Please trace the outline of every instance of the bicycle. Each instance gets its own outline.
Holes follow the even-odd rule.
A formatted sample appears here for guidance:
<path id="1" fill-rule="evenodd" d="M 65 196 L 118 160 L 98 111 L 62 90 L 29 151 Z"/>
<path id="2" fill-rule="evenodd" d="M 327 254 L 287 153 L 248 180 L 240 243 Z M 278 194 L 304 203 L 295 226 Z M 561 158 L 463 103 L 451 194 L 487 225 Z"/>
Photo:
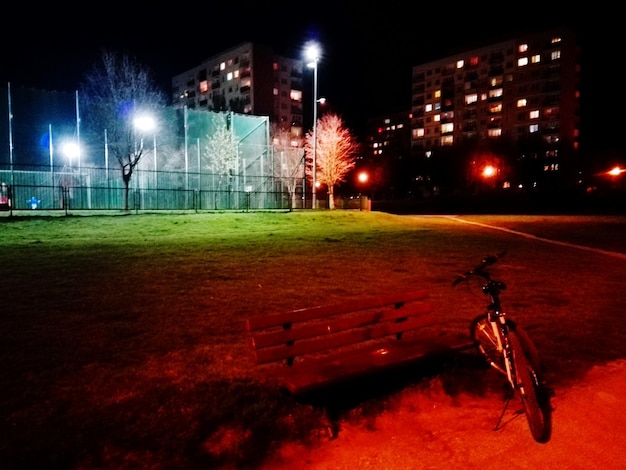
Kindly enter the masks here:
<path id="1" fill-rule="evenodd" d="M 550 439 L 551 429 L 551 418 L 550 391 L 545 382 L 543 367 L 537 348 L 527 333 L 512 320 L 507 317 L 500 300 L 500 293 L 507 288 L 504 282 L 492 279 L 487 269 L 503 256 L 505 251 L 497 254 L 484 257 L 480 264 L 456 278 L 453 283 L 453 287 L 463 282 L 469 283 L 471 278 L 478 278 L 483 292 L 490 300 L 485 312 L 474 318 L 470 324 L 470 336 L 475 341 L 478 351 L 491 367 L 505 376 L 509 385 L 508 393 L 503 410 L 494 429 L 498 430 L 510 402 L 517 393 L 521 400 L 523 408 L 532 436 L 537 442 L 544 443 Z"/>

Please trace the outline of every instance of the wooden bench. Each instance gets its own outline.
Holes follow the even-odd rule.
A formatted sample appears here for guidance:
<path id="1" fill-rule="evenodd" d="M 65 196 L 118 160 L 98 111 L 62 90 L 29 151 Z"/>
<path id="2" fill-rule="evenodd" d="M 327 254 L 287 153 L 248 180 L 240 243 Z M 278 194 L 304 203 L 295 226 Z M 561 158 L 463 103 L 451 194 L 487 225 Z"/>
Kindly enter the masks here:
<path id="1" fill-rule="evenodd" d="M 428 294 L 424 289 L 407 292 L 366 297 L 354 301 L 295 310 L 282 313 L 255 316 L 246 320 L 246 329 L 250 336 L 258 368 L 263 378 L 296 395 L 303 394 L 331 385 L 383 371 L 393 367 L 400 367 L 431 356 L 446 354 L 475 346 L 468 336 L 443 334 L 437 327 Z"/>

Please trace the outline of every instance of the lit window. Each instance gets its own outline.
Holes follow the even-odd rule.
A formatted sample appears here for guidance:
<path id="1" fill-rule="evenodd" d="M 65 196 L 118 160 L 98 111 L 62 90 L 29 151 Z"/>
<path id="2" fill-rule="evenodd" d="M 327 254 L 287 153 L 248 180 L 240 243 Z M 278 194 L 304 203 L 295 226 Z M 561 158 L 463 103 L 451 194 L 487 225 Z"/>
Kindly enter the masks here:
<path id="1" fill-rule="evenodd" d="M 531 63 L 539 63 L 541 60 L 541 56 L 538 54 L 531 56 Z"/>
<path id="2" fill-rule="evenodd" d="M 240 72 L 238 69 L 234 71 L 233 74 L 234 78 L 239 78 L 240 74 Z"/>
<path id="3" fill-rule="evenodd" d="M 438 99 L 439 98 L 441 97 L 441 90 L 436 90 L 434 93 L 434 97 Z"/>
<path id="4" fill-rule="evenodd" d="M 491 87 L 501 86 L 503 81 L 502 76 L 497 76 L 490 79 L 489 78 L 489 83 Z"/>
<path id="5" fill-rule="evenodd" d="M 206 93 L 209 89 L 209 82 L 206 80 L 204 80 L 199 83 L 199 91 L 202 93 Z"/>
<path id="6" fill-rule="evenodd" d="M 481 93 L 480 98 L 481 101 L 483 101 L 487 99 L 487 94 L 485 93 Z"/>
<path id="7" fill-rule="evenodd" d="M 441 144 L 442 146 L 446 146 L 453 145 L 454 140 L 453 136 L 449 135 L 451 136 L 442 136 L 441 139 Z"/>
<path id="8" fill-rule="evenodd" d="M 274 71 L 278 70 L 279 68 L 278 63 L 274 62 L 272 66 Z"/>
<path id="9" fill-rule="evenodd" d="M 241 86 L 244 87 L 251 87 L 251 79 L 248 78 L 248 79 L 242 81 Z"/>
<path id="10" fill-rule="evenodd" d="M 228 72 L 226 76 L 226 80 L 229 81 L 233 79 L 233 74 L 232 72 Z"/>
<path id="11" fill-rule="evenodd" d="M 539 128 L 539 125 L 537 124 L 533 124 L 529 126 L 529 131 L 530 133 L 534 133 L 538 132 Z"/>
<path id="12" fill-rule="evenodd" d="M 529 62 L 527 57 L 522 57 L 518 59 L 517 63 L 518 67 L 522 67 L 528 65 L 528 61 Z"/>
<path id="13" fill-rule="evenodd" d="M 277 88 L 273 88 L 273 94 L 274 96 L 278 96 L 279 92 Z"/>
<path id="14" fill-rule="evenodd" d="M 490 106 L 489 107 L 489 112 L 492 113 L 501 113 L 502 111 L 502 104 L 500 103 L 496 104 L 494 104 Z"/>
<path id="15" fill-rule="evenodd" d="M 434 108 L 436 110 L 440 110 L 441 106 L 441 104 L 442 103 L 439 102 L 435 103 Z"/>
<path id="16" fill-rule="evenodd" d="M 502 133 L 502 129 L 500 128 L 494 128 L 488 130 L 488 136 L 491 137 L 500 137 Z"/>
<path id="17" fill-rule="evenodd" d="M 560 50 L 556 50 L 551 53 L 551 60 L 556 60 L 560 59 Z"/>
<path id="18" fill-rule="evenodd" d="M 528 44 L 520 44 L 518 47 L 518 52 L 523 53 L 527 51 L 528 49 Z"/>
<path id="19" fill-rule="evenodd" d="M 539 110 L 533 110 L 529 112 L 529 118 L 532 119 L 538 119 L 539 117 Z"/>
<path id="20" fill-rule="evenodd" d="M 440 115 L 438 114 L 436 115 L 435 115 L 433 119 L 435 122 L 439 122 L 440 120 Z"/>
<path id="21" fill-rule="evenodd" d="M 502 88 L 498 88 L 498 89 L 489 90 L 488 94 L 489 96 L 489 98 L 497 98 L 502 96 L 503 92 Z"/>
<path id="22" fill-rule="evenodd" d="M 560 38 L 562 37 L 554 37 L 556 38 L 552 38 L 551 41 L 552 44 L 559 43 L 560 43 L 562 39 Z"/>
<path id="23" fill-rule="evenodd" d="M 290 96 L 291 100 L 298 101 L 302 101 L 302 91 L 296 90 L 290 90 Z"/>
<path id="24" fill-rule="evenodd" d="M 517 102 L 517 107 L 523 107 L 527 106 L 527 99 L 519 99 Z"/>
<path id="25" fill-rule="evenodd" d="M 471 104 L 477 102 L 478 98 L 478 95 L 476 94 L 465 95 L 465 104 Z"/>
<path id="26" fill-rule="evenodd" d="M 416 128 L 418 129 L 413 129 L 412 134 L 413 134 L 413 138 L 416 138 L 423 137 L 425 134 L 424 128 Z"/>
<path id="27" fill-rule="evenodd" d="M 474 56 L 470 58 L 470 65 L 474 66 L 478 65 L 479 61 L 479 58 L 476 56 Z"/>
<path id="28" fill-rule="evenodd" d="M 226 67 L 226 63 L 225 62 L 221 62 L 219 68 L 220 66 L 220 70 L 225 70 Z"/>
<path id="29" fill-rule="evenodd" d="M 425 111 L 427 112 L 431 112 L 433 108 L 432 105 L 433 104 L 427 104 L 425 107 Z"/>
<path id="30" fill-rule="evenodd" d="M 452 123 L 445 123 L 447 124 L 442 124 L 441 129 L 442 134 L 447 133 L 453 132 L 454 128 L 454 124 Z"/>
<path id="31" fill-rule="evenodd" d="M 463 68 L 464 64 L 464 60 L 458 60 L 456 64 L 456 68 L 458 69 Z"/>

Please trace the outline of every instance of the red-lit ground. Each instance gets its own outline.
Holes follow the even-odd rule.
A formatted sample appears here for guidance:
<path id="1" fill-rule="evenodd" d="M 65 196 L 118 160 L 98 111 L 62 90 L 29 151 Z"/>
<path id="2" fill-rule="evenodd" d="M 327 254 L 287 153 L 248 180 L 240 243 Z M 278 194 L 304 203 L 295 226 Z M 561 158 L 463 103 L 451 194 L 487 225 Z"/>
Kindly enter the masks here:
<path id="1" fill-rule="evenodd" d="M 508 422 L 501 430 L 494 432 L 493 427 L 502 408 L 501 397 L 494 395 L 480 398 L 473 396 L 459 396 L 454 401 L 435 386 L 428 392 L 403 393 L 391 409 L 369 422 L 343 423 L 338 439 L 322 441 L 316 448 L 285 446 L 278 457 L 263 468 L 269 470 L 305 469 L 324 470 L 382 469 L 386 470 L 449 469 L 544 469 L 626 469 L 626 401 L 624 397 L 626 389 L 626 359 L 600 367 L 594 367 L 583 381 L 572 387 L 555 391 L 552 438 L 547 444 L 540 444 L 533 441 L 528 431 L 524 416 L 520 415 Z"/>

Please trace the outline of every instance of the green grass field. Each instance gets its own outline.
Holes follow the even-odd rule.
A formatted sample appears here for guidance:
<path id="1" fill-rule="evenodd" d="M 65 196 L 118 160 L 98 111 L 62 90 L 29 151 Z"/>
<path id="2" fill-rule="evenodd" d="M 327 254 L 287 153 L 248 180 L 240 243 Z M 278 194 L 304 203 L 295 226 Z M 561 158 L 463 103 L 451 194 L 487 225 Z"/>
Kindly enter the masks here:
<path id="1" fill-rule="evenodd" d="M 0 377 L 0 461 L 7 470 L 30 468 L 89 469 L 253 468 L 279 441 L 312 439 L 324 424 L 320 410 L 269 390 L 257 381 L 243 322 L 246 317 L 415 287 L 429 289 L 444 332 L 466 331 L 471 319 L 484 309 L 485 299 L 478 288 L 450 287 L 456 275 L 476 265 L 484 255 L 507 249 L 508 254 L 492 273 L 508 283 L 502 299 L 511 317 L 527 329 L 542 354 L 552 383 L 557 390 L 575 383 L 592 366 L 626 356 L 623 304 L 626 267 L 626 217 L 512 216 L 463 216 L 462 220 L 506 228 L 509 232 L 435 216 L 404 216 L 362 211 L 300 211 L 290 212 L 126 215 L 122 216 L 0 218 L 0 352 L 3 373 Z M 468 390 L 476 380 L 474 368 L 443 371 Z M 386 400 L 384 389 L 376 401 Z"/>

